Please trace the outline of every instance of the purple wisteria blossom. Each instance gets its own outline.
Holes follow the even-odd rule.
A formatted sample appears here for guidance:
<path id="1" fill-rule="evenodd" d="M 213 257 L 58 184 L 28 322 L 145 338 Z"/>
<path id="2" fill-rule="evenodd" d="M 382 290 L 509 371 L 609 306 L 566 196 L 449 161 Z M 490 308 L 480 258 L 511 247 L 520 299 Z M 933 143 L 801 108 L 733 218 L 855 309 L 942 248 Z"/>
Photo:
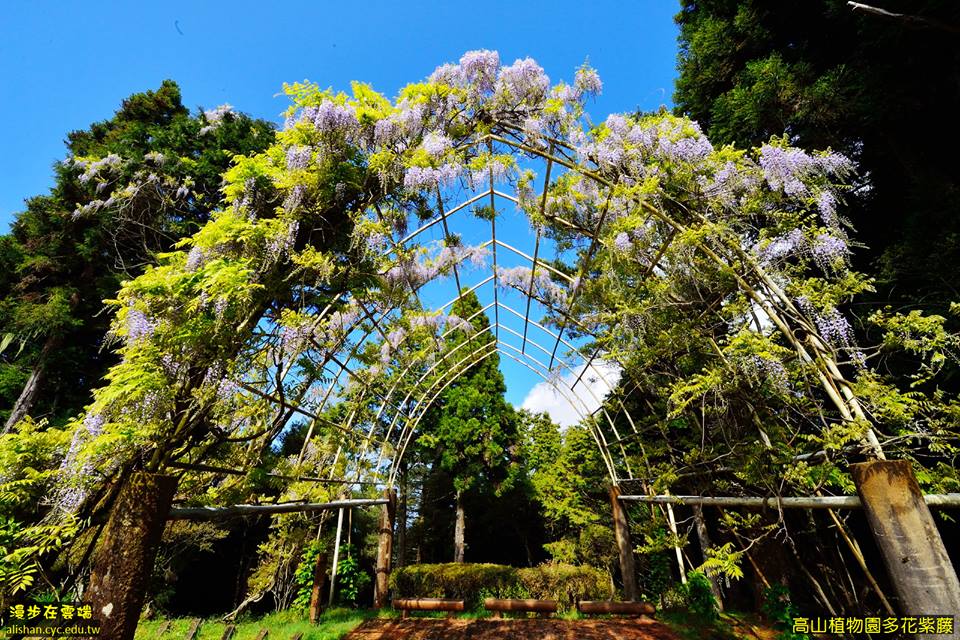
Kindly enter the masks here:
<path id="1" fill-rule="evenodd" d="M 444 135 L 438 132 L 429 132 L 423 139 L 421 146 L 431 157 L 438 158 L 448 151 L 452 146 L 452 141 Z"/>
<path id="2" fill-rule="evenodd" d="M 118 168 L 122 163 L 122 158 L 114 152 L 100 159 L 86 164 L 85 163 L 86 170 L 79 177 L 80 182 L 85 184 L 98 176 L 104 170 L 112 170 Z"/>
<path id="3" fill-rule="evenodd" d="M 507 174 L 509 170 L 508 166 L 503 160 L 498 157 L 491 157 L 481 169 L 471 169 L 470 176 L 470 184 L 473 189 L 479 189 L 485 187 L 489 187 L 491 180 L 495 183 L 503 179 Z"/>
<path id="4" fill-rule="evenodd" d="M 374 144 L 378 146 L 388 146 L 398 139 L 400 133 L 400 125 L 392 119 L 388 118 L 378 120 L 374 126 L 374 135 L 373 133 Z"/>
<path id="5" fill-rule="evenodd" d="M 602 90 L 602 83 L 598 74 L 594 69 L 583 67 L 576 72 L 574 84 L 574 89 L 577 93 L 578 97 L 586 95 L 592 96 L 596 96 L 600 94 Z"/>
<path id="6" fill-rule="evenodd" d="M 414 190 L 435 189 L 439 186 L 446 186 L 452 183 L 461 175 L 462 167 L 458 165 L 448 163 L 437 168 L 427 167 L 411 167 L 406 170 L 404 176 L 404 187 L 409 190 Z"/>
<path id="7" fill-rule="evenodd" d="M 816 316 L 815 320 L 818 332 L 826 341 L 838 347 L 852 347 L 854 340 L 854 334 L 851 326 L 844 316 L 836 309 L 834 307 L 824 314 Z"/>
<path id="8" fill-rule="evenodd" d="M 291 251 L 294 247 L 299 228 L 299 221 L 295 220 L 289 223 L 286 234 L 273 236 L 267 242 L 265 249 L 266 256 L 272 261 L 279 260 L 281 256 Z"/>
<path id="9" fill-rule="evenodd" d="M 411 328 L 416 329 L 422 328 L 437 329 L 442 326 L 445 320 L 443 316 L 431 314 L 418 314 L 410 317 L 409 320 Z"/>
<path id="10" fill-rule="evenodd" d="M 295 145 L 288 147 L 286 154 L 286 162 L 288 170 L 298 170 L 306 168 L 310 161 L 312 153 L 310 147 L 301 145 Z"/>
<path id="11" fill-rule="evenodd" d="M 817 198 L 817 206 L 822 220 L 828 227 L 835 228 L 839 226 L 838 216 L 836 211 L 837 203 L 837 199 L 834 193 L 828 189 L 824 189 Z"/>
<path id="12" fill-rule="evenodd" d="M 767 379 L 777 388 L 783 390 L 788 390 L 790 387 L 787 371 L 783 364 L 778 360 L 761 356 L 757 354 L 752 354 L 741 360 L 741 365 L 744 371 L 752 377 Z"/>
<path id="13" fill-rule="evenodd" d="M 565 303 L 567 296 L 565 289 L 556 283 L 540 269 L 533 279 L 533 295 L 542 302 L 557 308 L 562 307 Z M 510 268 L 498 267 L 496 273 L 500 287 L 509 287 L 520 291 L 526 294 L 531 284 L 531 269 L 521 266 Z"/>
<path id="14" fill-rule="evenodd" d="M 208 124 L 200 129 L 199 134 L 204 135 L 217 129 L 222 123 L 227 115 L 234 113 L 232 105 L 224 104 L 213 109 L 205 110 L 203 114 L 205 119 Z"/>
<path id="15" fill-rule="evenodd" d="M 354 133 L 358 125 L 357 117 L 352 108 L 346 105 L 339 105 L 329 100 L 324 102 L 317 108 L 313 118 L 313 126 L 322 134 L 334 135 L 347 137 Z"/>
<path id="16" fill-rule="evenodd" d="M 818 333 L 823 340 L 837 348 L 852 349 L 854 344 L 854 335 L 852 327 L 843 315 L 834 306 L 822 313 L 818 312 L 809 299 L 801 296 L 796 299 L 797 304 L 804 313 L 814 321 Z"/>
<path id="17" fill-rule="evenodd" d="M 455 314 L 451 314 L 446 317 L 445 328 L 445 332 L 454 331 L 460 331 L 468 335 L 472 335 L 475 331 L 475 328 L 471 322 Z"/>
<path id="18" fill-rule="evenodd" d="M 625 232 L 619 232 L 613 242 L 615 248 L 618 252 L 625 253 L 630 252 L 634 247 L 629 235 Z"/>
<path id="19" fill-rule="evenodd" d="M 306 185 L 298 184 L 292 187 L 284 200 L 283 207 L 285 211 L 292 212 L 302 203 L 307 191 Z"/>
<path id="20" fill-rule="evenodd" d="M 328 316 L 326 324 L 326 339 L 332 343 L 337 343 L 343 340 L 350 331 L 352 331 L 360 316 L 360 310 L 354 307 L 348 307 L 339 311 L 335 311 Z"/>
<path id="21" fill-rule="evenodd" d="M 791 256 L 797 255 L 803 252 L 806 248 L 807 242 L 803 232 L 799 229 L 793 229 L 787 233 L 776 237 L 758 251 L 761 261 L 767 265 L 771 265 Z"/>
<path id="22" fill-rule="evenodd" d="M 497 95 L 513 103 L 525 102 L 529 104 L 540 104 L 546 97 L 550 87 L 549 77 L 545 75 L 544 70 L 531 58 L 517 59 L 513 64 L 501 69 L 497 87 Z"/>
<path id="23" fill-rule="evenodd" d="M 380 363 L 385 366 L 388 365 L 397 349 L 405 338 L 407 334 L 405 330 L 401 328 L 397 328 L 388 333 L 384 342 L 382 343 L 380 351 Z"/>
<path id="24" fill-rule="evenodd" d="M 185 266 L 188 271 L 192 272 L 202 267 L 206 261 L 206 256 L 204 251 L 201 247 L 194 245 L 188 253 Z"/>
<path id="25" fill-rule="evenodd" d="M 391 286 L 406 285 L 412 288 L 418 288 L 433 278 L 437 274 L 436 269 L 432 266 L 423 264 L 415 259 L 405 259 L 393 265 L 383 276 L 387 284 Z"/>
<path id="26" fill-rule="evenodd" d="M 854 165 L 848 158 L 833 152 L 823 155 L 813 156 L 800 149 L 782 147 L 768 144 L 761 147 L 759 162 L 765 178 L 772 189 L 777 190 L 794 197 L 803 197 L 811 195 L 811 188 L 807 183 L 812 179 L 827 175 L 844 175 L 853 171 Z M 832 195 L 824 196 L 829 191 L 824 191 L 818 195 L 821 199 L 826 198 L 821 205 L 821 212 L 824 212 L 824 204 L 830 210 L 835 204 L 835 200 L 831 201 Z"/>
<path id="27" fill-rule="evenodd" d="M 493 90 L 498 70 L 500 66 L 499 52 L 487 50 L 478 50 L 465 53 L 460 60 L 460 69 L 466 82 L 474 86 L 481 92 L 489 92 Z"/>
<path id="28" fill-rule="evenodd" d="M 540 118 L 531 116 L 525 118 L 522 125 L 523 131 L 528 143 L 531 142 L 539 142 L 539 138 L 546 135 L 546 131 L 544 121 Z"/>
<path id="29" fill-rule="evenodd" d="M 459 266 L 464 262 L 469 260 L 472 265 L 476 267 L 483 267 L 490 252 L 486 248 L 482 248 L 478 246 L 470 246 L 456 245 L 444 247 L 440 252 L 434 262 L 434 266 L 438 272 L 444 272 L 455 266 Z"/>
<path id="30" fill-rule="evenodd" d="M 282 353 L 287 354 L 292 354 L 300 352 L 309 346 L 313 333 L 313 325 L 309 321 L 292 327 L 288 326 L 281 327 L 279 347 Z"/>
<path id="31" fill-rule="evenodd" d="M 845 259 L 849 252 L 848 246 L 844 239 L 827 234 L 822 233 L 817 235 L 815 240 L 811 246 L 811 253 L 815 261 L 822 269 L 827 270 L 833 267 L 840 260 Z"/>
<path id="32" fill-rule="evenodd" d="M 700 177 L 700 184 L 705 195 L 710 198 L 716 198 L 724 207 L 733 208 L 742 203 L 758 185 L 759 181 L 753 172 L 740 169 L 733 161 L 728 161 L 710 177 L 704 176 Z"/>
<path id="33" fill-rule="evenodd" d="M 134 308 L 130 308 L 126 316 L 127 332 L 127 344 L 129 345 L 141 340 L 149 338 L 155 331 L 157 323 L 143 312 Z"/>

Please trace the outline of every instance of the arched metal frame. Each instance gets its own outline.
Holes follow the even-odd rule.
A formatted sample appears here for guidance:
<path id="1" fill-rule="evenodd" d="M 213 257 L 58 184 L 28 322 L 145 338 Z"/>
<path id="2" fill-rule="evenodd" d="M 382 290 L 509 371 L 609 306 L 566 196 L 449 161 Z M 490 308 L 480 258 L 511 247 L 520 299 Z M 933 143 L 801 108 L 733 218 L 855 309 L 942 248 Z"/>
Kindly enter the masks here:
<path id="1" fill-rule="evenodd" d="M 375 443 L 377 427 L 388 410 L 394 413 L 380 441 L 375 463 L 368 467 L 374 481 L 382 478 L 390 487 L 396 482 L 398 465 L 428 408 L 450 384 L 469 367 L 496 354 L 512 359 L 554 388 L 584 419 L 590 418 L 591 430 L 613 483 L 634 478 L 620 432 L 602 400 L 586 385 L 579 384 L 588 370 L 613 390 L 613 386 L 596 361 L 605 357 L 596 349 L 588 356 L 563 336 L 572 324 L 588 336 L 591 332 L 570 315 L 583 275 L 588 272 L 597 249 L 610 198 L 609 194 L 595 229 L 583 229 L 571 221 L 554 217 L 556 222 L 578 232 L 590 244 L 576 266 L 577 276 L 566 274 L 541 259 L 542 229 L 537 228 L 532 256 L 497 238 L 496 215 L 491 216 L 490 239 L 478 247 L 492 249 L 492 275 L 469 288 L 461 288 L 460 261 L 451 266 L 459 295 L 436 310 L 445 313 L 461 295 L 492 283 L 494 300 L 476 313 L 494 312 L 491 327 L 495 339 L 447 366 L 447 362 L 465 343 L 442 354 L 415 382 L 412 389 L 399 398 L 398 387 L 419 361 L 406 364 L 383 397 L 378 396 L 379 408 L 365 433 L 357 427 L 358 411 L 352 411 L 344 425 L 335 425 L 339 431 L 361 440 L 354 480 L 362 479 L 361 460 L 367 460 Z M 804 361 L 814 363 L 824 390 L 845 420 L 866 419 L 857 398 L 840 371 L 830 347 L 818 335 L 815 327 L 765 271 L 734 241 L 719 237 L 715 247 L 703 241 L 698 248 L 718 265 L 727 266 L 723 253 L 733 254 L 745 264 L 750 278 L 760 286 L 748 286 L 746 274 L 734 274 L 741 288 L 770 319 Z M 355 300 L 363 315 L 342 329 L 344 335 L 335 349 L 327 352 L 320 367 L 324 370 L 333 363 L 332 381 L 318 407 L 308 411 L 300 405 L 307 388 L 296 402 L 284 401 L 284 408 L 318 421 L 344 374 L 362 386 L 356 402 L 365 400 L 370 388 L 350 365 L 361 348 L 374 336 L 387 339 L 383 326 L 400 307 L 370 310 L 365 300 Z M 518 135 L 516 140 L 491 133 L 467 144 L 485 145 L 492 154 L 495 142 L 547 164 L 538 206 L 543 217 L 555 165 L 580 174 L 612 192 L 615 185 L 594 170 L 576 163 L 569 154 L 573 148 L 561 140 L 547 139 L 542 149 L 525 142 L 519 129 L 504 123 L 502 129 Z M 492 172 L 488 188 L 445 210 L 442 192 L 436 191 L 437 214 L 399 240 L 393 239 L 392 256 L 434 226 L 441 225 L 445 241 L 451 239 L 450 217 L 487 198 L 495 212 L 498 197 L 520 207 L 519 197 L 496 190 Z M 497 254 L 498 247 L 526 260 L 531 272 L 527 288 L 518 291 L 527 298 L 523 313 L 500 301 Z M 671 232 L 645 265 L 647 277 L 653 275 L 673 239 L 687 228 L 647 201 L 636 201 L 636 208 L 647 212 L 647 220 L 658 220 Z M 570 285 L 563 309 L 534 295 L 537 269 L 547 271 Z M 559 319 L 556 332 L 530 317 L 534 299 Z M 522 333 L 500 322 L 501 310 L 524 320 Z M 552 348 L 540 344 L 528 334 L 532 325 L 554 340 Z M 634 419 L 619 398 L 614 398 L 634 434 L 639 434 Z M 884 457 L 872 429 L 864 438 L 877 457 Z M 332 303 L 316 316 L 314 327 L 328 319 L 336 307 Z M 423 310 L 420 287 L 409 283 L 411 299 Z M 242 388 L 278 403 L 274 395 L 241 383 Z M 546 364 L 528 353 L 528 344 L 550 357 Z M 337 357 L 355 332 L 361 334 L 342 359 Z M 501 331 L 521 340 L 519 348 L 502 340 Z M 561 344 L 576 363 L 557 356 Z M 573 384 L 564 380 L 561 371 L 577 374 Z M 430 380 L 430 374 L 439 368 L 445 376 Z M 402 420 L 395 446 L 390 440 Z M 611 450 L 611 442 L 620 451 L 619 462 Z M 700 213 L 690 212 L 694 220 L 706 221 Z M 807 338 L 799 340 L 795 329 L 802 329 Z M 281 386 L 292 366 L 278 378 Z M 604 422 L 609 428 L 612 439 L 604 435 Z M 315 429 L 312 422 L 307 435 L 308 442 Z M 391 466 L 386 471 L 382 466 L 389 457 Z M 340 456 L 344 447 L 338 447 L 335 460 Z"/>

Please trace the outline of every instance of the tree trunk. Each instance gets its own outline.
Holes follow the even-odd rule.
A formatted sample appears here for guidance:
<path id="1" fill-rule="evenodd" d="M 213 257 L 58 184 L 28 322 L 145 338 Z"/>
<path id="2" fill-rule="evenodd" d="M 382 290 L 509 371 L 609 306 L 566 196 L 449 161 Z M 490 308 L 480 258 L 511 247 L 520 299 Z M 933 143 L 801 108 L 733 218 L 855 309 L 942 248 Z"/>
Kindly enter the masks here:
<path id="1" fill-rule="evenodd" d="M 954 615 L 960 610 L 960 583 L 929 509 L 924 500 L 909 461 L 877 460 L 850 465 L 850 470 L 877 545 L 881 552 L 893 587 L 899 599 L 899 610 L 903 616 Z M 960 628 L 951 636 L 918 635 L 918 637 L 960 637 Z"/>
<path id="2" fill-rule="evenodd" d="M 4 434 L 9 433 L 19 421 L 30 414 L 40 394 L 46 375 L 46 365 L 51 352 L 60 346 L 62 339 L 58 336 L 50 336 L 43 347 L 28 379 L 14 405 L 3 429 Z"/>
<path id="3" fill-rule="evenodd" d="M 313 580 L 309 610 L 309 619 L 312 624 L 316 624 L 322 611 L 322 596 L 326 580 L 325 572 L 327 555 L 325 551 L 321 551 L 317 556 L 314 569 Z"/>
<path id="4" fill-rule="evenodd" d="M 456 517 L 454 537 L 454 562 L 459 563 L 464 563 L 465 547 L 465 516 L 462 498 L 462 492 L 457 491 L 456 496 Z"/>
<path id="5" fill-rule="evenodd" d="M 400 478 L 400 493 L 397 514 L 398 518 L 397 529 L 397 545 L 396 564 L 397 568 L 405 566 L 406 550 L 407 506 L 407 497 L 408 487 L 407 468 L 404 462 L 402 464 Z"/>
<path id="6" fill-rule="evenodd" d="M 177 479 L 172 476 L 134 472 L 122 489 L 113 508 L 92 564 L 92 575 L 84 598 L 91 603 L 95 618 L 101 622 L 100 640 L 133 640 L 154 563 L 156 552 L 163 533 L 167 513 L 177 488 Z"/>
<path id="7" fill-rule="evenodd" d="M 393 530 L 395 518 L 397 496 L 395 489 L 384 489 L 384 496 L 388 501 L 382 508 L 380 523 L 375 585 L 374 592 L 374 608 L 380 609 L 386 607 L 388 603 L 389 583 L 389 577 L 391 569 Z"/>
<path id="8" fill-rule="evenodd" d="M 626 511 L 622 503 L 619 499 L 620 489 L 616 486 L 611 486 L 609 492 L 613 515 L 614 532 L 619 554 L 620 566 L 625 598 L 630 601 L 635 601 L 639 599 L 639 593 L 636 581 L 635 562 Z"/>
<path id="9" fill-rule="evenodd" d="M 708 559 L 708 552 L 712 547 L 702 508 L 699 504 L 692 506 L 696 530 L 704 561 Z M 712 591 L 717 603 L 719 611 L 723 611 L 722 593 L 720 588 L 719 579 L 716 571 L 704 571 L 710 583 Z"/>

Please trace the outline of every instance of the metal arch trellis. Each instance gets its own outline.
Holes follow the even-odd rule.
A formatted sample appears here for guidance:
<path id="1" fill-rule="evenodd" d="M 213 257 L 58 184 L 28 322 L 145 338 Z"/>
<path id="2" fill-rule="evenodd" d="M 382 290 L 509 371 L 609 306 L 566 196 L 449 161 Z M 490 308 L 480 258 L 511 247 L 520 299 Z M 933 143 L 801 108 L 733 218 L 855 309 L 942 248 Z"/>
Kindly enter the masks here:
<path id="1" fill-rule="evenodd" d="M 455 212 L 464 208 L 473 202 L 489 194 L 492 200 L 498 196 L 517 204 L 517 199 L 496 190 L 491 186 L 490 190 L 466 201 L 445 214 L 441 212 L 439 218 L 431 221 L 416 231 L 408 235 L 403 241 L 408 241 L 440 220 L 446 225 L 446 219 Z M 507 244 L 492 238 L 487 244 L 504 246 L 520 256 L 530 261 L 534 269 L 538 266 L 543 266 L 559 276 L 564 277 L 569 280 L 569 276 L 553 268 L 549 265 L 529 256 Z M 364 336 L 351 348 L 351 358 L 356 351 L 371 334 L 375 332 L 383 336 L 385 335 L 377 319 L 373 317 L 362 301 L 357 301 L 364 311 L 367 319 L 371 321 L 375 331 L 367 331 Z M 524 315 L 524 322 L 525 328 L 531 324 L 540 328 L 557 338 L 557 344 L 562 342 L 574 352 L 583 357 L 573 345 L 562 339 L 561 335 L 555 334 L 542 325 L 530 319 L 529 314 L 529 304 L 527 304 L 527 311 Z M 335 379 L 345 372 L 352 378 L 359 379 L 346 362 L 340 362 L 332 352 L 328 356 L 329 360 L 338 366 L 338 370 L 334 375 Z M 314 420 L 322 419 L 317 412 L 304 410 L 295 403 L 287 401 L 282 404 Z M 347 434 L 352 433 L 353 420 L 356 414 L 350 416 L 345 427 L 339 424 L 335 425 L 337 429 Z M 396 387 L 396 383 L 388 393 L 387 397 L 380 398 L 383 402 L 378 412 L 378 417 L 387 407 L 391 394 Z M 278 399 L 252 388 L 247 385 L 243 385 L 245 389 L 256 393 L 267 400 L 278 401 Z M 591 360 L 584 366 L 584 370 L 593 368 L 596 374 L 607 382 L 608 386 L 612 386 L 606 379 L 603 372 L 593 367 Z M 520 315 L 515 310 L 503 304 L 496 300 L 494 305 L 496 314 L 500 308 L 504 308 L 515 314 Z M 325 394 L 318 411 L 322 411 L 323 407 L 331 397 L 332 385 Z M 474 287 L 474 289 L 496 279 L 496 266 L 494 266 L 494 275 L 486 279 Z M 332 310 L 333 306 L 329 304 L 318 317 L 316 323 L 318 324 L 321 319 Z M 345 336 L 341 343 L 345 342 L 347 336 L 352 332 L 356 325 L 348 327 L 344 332 Z M 392 309 L 383 310 L 380 320 L 381 321 L 391 313 Z M 373 434 L 371 429 L 365 439 L 368 443 Z M 609 460 L 609 452 L 604 449 L 604 458 Z M 411 287 L 412 294 L 417 295 L 417 288 Z M 496 321 L 495 326 L 499 330 L 503 325 Z M 616 432 L 615 427 L 609 417 L 606 418 Z M 540 301 L 544 305 L 552 306 L 548 301 Z M 611 471 L 611 478 L 615 480 L 617 476 Z M 449 229 L 445 229 L 445 234 L 449 239 Z M 447 308 L 454 301 L 452 301 L 441 308 Z M 366 384 L 361 381 L 361 386 L 365 387 L 364 394 L 366 391 Z M 547 351 L 538 344 L 536 346 L 542 350 Z M 360 324 L 363 320 L 358 320 L 356 324 Z M 549 185 L 545 184 L 545 192 Z M 383 442 L 384 447 L 389 443 Z M 531 338 L 526 339 L 532 343 Z M 570 368 L 564 364 L 564 368 Z M 292 369 L 288 368 L 287 373 Z"/>
<path id="2" fill-rule="evenodd" d="M 500 329 L 515 333 L 500 322 L 499 314 L 502 308 L 522 318 L 524 331 L 516 336 L 522 341 L 518 352 L 523 365 L 547 379 L 530 361 L 549 372 L 553 370 L 558 348 L 562 344 L 582 360 L 583 364 L 567 391 L 585 405 L 576 388 L 587 371 L 591 370 L 611 387 L 604 373 L 593 364 L 600 355 L 598 347 L 588 356 L 562 337 L 568 324 L 575 323 L 587 334 L 593 333 L 570 315 L 579 288 L 579 280 L 588 272 L 594 255 L 615 184 L 591 169 L 555 152 L 557 148 L 572 149 L 566 142 L 550 138 L 547 151 L 491 132 L 465 146 L 485 145 L 491 154 L 495 142 L 511 147 L 517 152 L 539 157 L 546 162 L 546 177 L 539 200 L 539 214 L 544 217 L 553 166 L 558 165 L 577 172 L 610 190 L 595 229 L 584 229 L 555 215 L 552 219 L 579 233 L 591 243 L 576 265 L 577 276 L 570 276 L 540 259 L 542 229 L 538 225 L 532 256 L 509 245 L 496 237 L 495 215 L 491 215 L 490 238 L 477 248 L 491 248 L 494 256 L 491 275 L 469 289 L 462 289 L 458 260 L 451 266 L 457 286 L 457 297 L 441 307 L 441 312 L 468 291 L 493 283 L 494 302 L 480 311 L 493 310 L 496 351 L 517 359 L 501 348 Z M 828 395 L 846 419 L 865 418 L 852 390 L 840 372 L 825 343 L 818 338 L 812 325 L 736 242 L 721 242 L 721 250 L 731 251 L 748 266 L 747 273 L 734 275 L 740 285 L 786 337 L 805 361 L 817 363 L 821 381 Z M 344 328 L 341 343 L 328 353 L 323 368 L 331 362 L 337 367 L 333 382 L 315 411 L 296 410 L 314 420 L 322 420 L 320 413 L 333 397 L 332 390 L 343 373 L 358 382 L 362 388 L 358 399 L 363 399 L 370 388 L 349 364 L 359 350 L 374 333 L 386 339 L 382 323 L 401 307 L 378 309 L 379 317 L 369 310 L 366 301 L 358 298 L 356 302 L 364 315 Z M 523 314 L 499 301 L 497 247 L 503 247 L 530 263 L 530 278 L 525 291 L 519 290 L 527 299 Z M 449 221 L 452 216 L 487 197 L 494 211 L 498 196 L 518 206 L 519 199 L 497 190 L 491 175 L 489 188 L 445 210 L 442 193 L 436 191 L 437 215 L 393 244 L 395 253 L 398 247 L 405 246 L 427 230 L 439 224 L 447 241 L 452 237 Z M 538 298 L 533 294 L 537 268 L 542 268 L 572 285 L 562 309 L 551 301 Z M 685 231 L 685 225 L 669 216 L 648 201 L 641 200 L 633 203 L 672 229 L 671 235 L 664 241 L 648 264 L 647 277 L 654 274 L 657 264 L 677 234 Z M 363 438 L 362 458 L 373 440 L 377 422 L 390 407 L 394 393 L 407 373 L 414 367 L 415 362 L 409 364 L 393 383 L 381 401 L 375 418 Z M 398 419 L 405 416 L 408 425 L 419 423 L 401 407 L 392 406 L 395 416 L 381 442 L 376 469 L 380 467 L 388 449 L 393 447 L 389 439 Z M 554 332 L 530 317 L 533 299 L 560 318 L 559 330 Z M 366 322 L 372 326 L 353 344 L 347 357 L 342 360 L 335 355 L 354 331 Z M 598 411 L 604 414 L 614 436 L 612 440 L 621 450 L 624 462 L 628 465 L 626 478 L 632 478 L 622 438 L 602 404 Z M 548 350 L 528 336 L 529 326 L 537 327 L 555 339 L 552 349 Z M 597 441 L 614 482 L 619 481 L 607 442 L 600 433 Z M 746 284 L 751 277 L 762 283 L 787 310 L 787 315 L 773 307 L 769 296 Z M 713 246 L 701 241 L 697 247 L 721 267 L 729 268 L 729 264 Z M 550 356 L 548 364 L 539 363 L 526 352 L 528 342 Z M 797 338 L 790 326 L 792 320 L 810 336 L 810 351 Z M 412 400 L 415 414 L 430 391 L 425 390 L 414 399 L 409 394 L 400 402 L 401 406 Z M 353 411 L 344 425 L 335 425 L 341 432 L 353 434 L 357 412 Z M 866 436 L 871 447 L 882 457 L 882 451 L 872 429 Z M 317 315 L 316 327 L 335 310 L 332 303 Z M 418 308 L 425 309 L 418 294 L 420 287 L 408 282 Z M 635 421 L 621 401 L 617 399 L 632 430 L 636 433 Z M 560 369 L 573 370 L 569 363 L 559 362 Z M 265 399 L 275 401 L 279 399 L 258 391 Z M 443 354 L 431 370 L 448 356 Z M 388 480 L 392 484 L 395 474 L 391 473 Z M 454 370 L 452 377 L 460 374 Z"/>

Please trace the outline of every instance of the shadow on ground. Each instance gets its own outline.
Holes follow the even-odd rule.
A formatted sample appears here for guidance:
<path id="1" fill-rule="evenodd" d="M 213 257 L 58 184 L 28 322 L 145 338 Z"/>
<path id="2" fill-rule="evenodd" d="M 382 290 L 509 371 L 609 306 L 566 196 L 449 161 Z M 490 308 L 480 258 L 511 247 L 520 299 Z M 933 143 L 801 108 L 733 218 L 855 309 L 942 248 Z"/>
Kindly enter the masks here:
<path id="1" fill-rule="evenodd" d="M 585 620 L 536 619 L 522 620 L 500 620 L 424 619 L 402 620 L 370 620 L 363 623 L 347 636 L 345 640 L 568 640 L 679 640 L 677 636 L 664 624 L 650 620 L 621 619 Z"/>

